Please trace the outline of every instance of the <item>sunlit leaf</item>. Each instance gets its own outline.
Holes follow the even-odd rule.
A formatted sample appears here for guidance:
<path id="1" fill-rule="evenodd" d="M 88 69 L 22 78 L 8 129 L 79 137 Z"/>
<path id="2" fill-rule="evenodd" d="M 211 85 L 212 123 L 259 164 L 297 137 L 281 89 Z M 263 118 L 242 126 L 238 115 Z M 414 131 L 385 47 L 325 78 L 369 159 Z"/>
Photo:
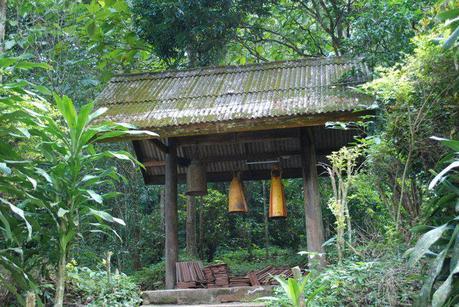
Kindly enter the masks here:
<path id="1" fill-rule="evenodd" d="M 100 204 L 104 203 L 103 202 L 103 199 L 101 195 L 99 194 L 98 194 L 92 190 L 87 190 L 87 192 L 91 198 L 92 199 L 96 202 Z"/>

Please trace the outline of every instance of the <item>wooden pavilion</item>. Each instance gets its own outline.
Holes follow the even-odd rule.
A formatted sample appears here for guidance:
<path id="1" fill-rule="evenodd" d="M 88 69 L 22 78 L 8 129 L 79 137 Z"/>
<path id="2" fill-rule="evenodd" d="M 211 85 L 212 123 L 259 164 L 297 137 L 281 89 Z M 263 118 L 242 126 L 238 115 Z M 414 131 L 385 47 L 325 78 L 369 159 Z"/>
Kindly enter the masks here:
<path id="1" fill-rule="evenodd" d="M 325 123 L 332 121 L 351 121 L 368 112 L 374 101 L 371 97 L 353 91 L 352 86 L 368 81 L 370 74 L 366 66 L 360 59 L 335 58 L 316 58 L 238 66 L 209 67 L 185 70 L 177 70 L 154 73 L 124 74 L 114 77 L 96 100 L 97 105 L 109 108 L 104 119 L 133 124 L 140 128 L 154 131 L 160 135 L 160 139 L 136 139 L 133 143 L 137 157 L 146 167 L 143 176 L 146 184 L 165 184 L 166 270 L 166 288 L 173 288 L 175 284 L 175 264 L 178 258 L 177 219 L 177 184 L 185 181 L 187 167 L 194 158 L 205 162 L 208 182 L 229 181 L 235 171 L 240 172 L 243 180 L 258 180 L 270 178 L 271 165 L 262 161 L 277 160 L 282 168 L 283 178 L 304 178 L 305 217 L 308 251 L 321 253 L 324 239 L 321 208 L 319 203 L 317 162 L 324 159 L 326 155 L 352 141 L 356 131 L 348 130 L 325 129 Z"/>

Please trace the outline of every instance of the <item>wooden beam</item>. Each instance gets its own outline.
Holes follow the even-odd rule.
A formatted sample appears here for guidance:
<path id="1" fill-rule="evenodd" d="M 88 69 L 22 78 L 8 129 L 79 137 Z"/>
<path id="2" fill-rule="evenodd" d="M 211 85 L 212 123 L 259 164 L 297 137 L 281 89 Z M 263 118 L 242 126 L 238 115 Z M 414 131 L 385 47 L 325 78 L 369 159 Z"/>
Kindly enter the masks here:
<path id="1" fill-rule="evenodd" d="M 149 141 L 161 151 L 166 154 L 169 152 L 169 147 L 162 142 L 158 139 L 151 139 L 147 140 Z M 177 161 L 178 165 L 185 167 L 187 167 L 191 162 L 188 158 L 182 157 L 177 157 Z M 145 161 L 141 163 L 144 164 L 146 167 L 145 163 L 152 163 L 149 161 Z M 156 165 L 159 166 L 164 166 L 164 164 L 162 165 Z"/>
<path id="2" fill-rule="evenodd" d="M 271 117 L 256 119 L 239 119 L 225 121 L 190 124 L 179 126 L 157 127 L 151 127 L 150 130 L 156 132 L 162 137 L 180 137 L 237 132 L 280 129 L 287 128 L 296 128 L 314 126 L 323 126 L 326 122 L 341 121 L 352 121 L 360 119 L 360 116 L 372 114 L 374 111 L 368 110 L 363 111 L 355 111 L 322 113 L 311 115 L 281 116 L 277 117 Z"/>
<path id="3" fill-rule="evenodd" d="M 218 156 L 202 157 L 202 160 L 208 163 L 216 162 L 233 161 L 260 161 L 282 157 L 299 155 L 301 152 L 297 150 L 290 150 L 292 151 L 269 152 L 239 155 Z M 149 160 L 142 162 L 145 167 L 160 167 L 165 165 L 165 161 L 161 160 Z"/>
<path id="4" fill-rule="evenodd" d="M 260 169 L 255 170 L 241 170 L 241 179 L 245 181 L 254 180 L 267 180 L 271 178 L 271 169 Z M 206 176 L 208 182 L 230 182 L 233 176 L 233 171 L 223 171 L 221 172 L 208 172 Z M 282 178 L 286 179 L 289 178 L 302 178 L 302 168 L 282 168 Z M 164 184 L 165 176 L 163 175 L 147 175 L 145 179 L 145 184 L 153 185 L 157 185 Z M 186 183 L 186 174 L 178 174 L 178 183 Z M 326 175 L 321 167 L 317 169 L 318 174 L 322 175 Z"/>
<path id="5" fill-rule="evenodd" d="M 176 264 L 178 260 L 178 234 L 177 225 L 178 221 L 177 204 L 177 158 L 176 145 L 173 139 L 168 139 L 168 152 L 166 156 L 165 185 L 165 254 L 166 270 L 165 283 L 166 289 L 172 289 L 175 287 L 176 279 Z"/>
<path id="6" fill-rule="evenodd" d="M 325 264 L 325 256 L 323 247 L 324 239 L 324 233 L 322 215 L 318 185 L 317 161 L 313 134 L 310 128 L 303 128 L 301 131 L 301 136 L 300 141 L 302 152 L 302 170 L 304 190 L 304 199 L 305 221 L 307 240 L 307 251 L 312 253 L 309 257 L 309 264 L 311 267 L 322 268 Z"/>
<path id="7" fill-rule="evenodd" d="M 167 145 L 166 145 L 158 139 L 149 139 L 148 141 L 152 143 L 154 145 L 160 150 L 164 153 L 167 154 L 169 151 L 169 149 Z"/>
<path id="8" fill-rule="evenodd" d="M 199 145 L 214 145 L 225 144 L 248 143 L 273 140 L 292 139 L 298 139 L 299 135 L 299 128 L 293 128 L 291 129 L 281 129 L 257 131 L 230 133 L 216 134 L 191 136 L 182 137 L 177 139 L 178 145 L 183 147 Z"/>
<path id="9" fill-rule="evenodd" d="M 203 157 L 202 160 L 208 163 L 218 162 L 241 161 L 262 161 L 285 157 L 296 156 L 303 154 L 301 150 L 288 150 L 290 151 L 268 152 L 256 153 L 252 153 L 241 155 L 232 155 Z M 146 167 L 161 167 L 165 166 L 165 160 L 148 160 L 141 163 Z M 329 154 L 333 151 L 339 150 L 339 148 L 329 148 L 323 150 L 317 151 L 316 154 L 320 156 L 324 156 Z M 182 167 L 183 165 L 178 164 Z"/>

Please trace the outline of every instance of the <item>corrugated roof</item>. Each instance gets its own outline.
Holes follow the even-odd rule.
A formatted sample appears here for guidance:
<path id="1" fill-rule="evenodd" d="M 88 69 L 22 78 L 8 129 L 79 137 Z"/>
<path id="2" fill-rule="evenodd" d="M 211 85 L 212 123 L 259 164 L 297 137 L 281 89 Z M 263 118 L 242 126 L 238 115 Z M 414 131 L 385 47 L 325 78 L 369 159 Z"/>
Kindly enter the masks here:
<path id="1" fill-rule="evenodd" d="M 168 71 L 157 73 L 128 74 L 114 77 L 96 100 L 97 105 L 109 107 L 104 119 L 132 123 L 141 128 L 160 128 L 202 123 L 223 122 L 242 119 L 256 119 L 283 116 L 308 115 L 331 112 L 349 111 L 368 106 L 374 101 L 369 97 L 355 92 L 350 87 L 369 80 L 370 74 L 365 63 L 358 59 L 335 58 L 317 58 L 237 66 L 210 67 L 196 69 Z"/>

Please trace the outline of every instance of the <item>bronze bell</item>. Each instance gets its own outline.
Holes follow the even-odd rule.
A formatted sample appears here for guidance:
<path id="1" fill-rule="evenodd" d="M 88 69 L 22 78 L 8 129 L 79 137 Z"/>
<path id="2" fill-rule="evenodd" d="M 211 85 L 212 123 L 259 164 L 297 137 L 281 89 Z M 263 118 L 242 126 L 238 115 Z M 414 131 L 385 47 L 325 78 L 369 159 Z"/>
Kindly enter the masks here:
<path id="1" fill-rule="evenodd" d="M 272 170 L 271 175 L 271 186 L 270 195 L 269 214 L 269 218 L 287 218 L 287 213 L 285 196 L 284 187 L 281 178 L 281 172 L 279 167 L 275 166 Z"/>
<path id="2" fill-rule="evenodd" d="M 242 183 L 238 176 L 233 176 L 233 178 L 230 184 L 229 193 L 229 205 L 228 209 L 229 213 L 244 213 L 248 212 L 248 208 L 246 200 L 244 194 Z"/>
<path id="3" fill-rule="evenodd" d="M 206 169 L 205 164 L 198 160 L 192 160 L 187 170 L 187 188 L 186 195 L 193 196 L 202 196 L 207 194 L 207 186 Z"/>

